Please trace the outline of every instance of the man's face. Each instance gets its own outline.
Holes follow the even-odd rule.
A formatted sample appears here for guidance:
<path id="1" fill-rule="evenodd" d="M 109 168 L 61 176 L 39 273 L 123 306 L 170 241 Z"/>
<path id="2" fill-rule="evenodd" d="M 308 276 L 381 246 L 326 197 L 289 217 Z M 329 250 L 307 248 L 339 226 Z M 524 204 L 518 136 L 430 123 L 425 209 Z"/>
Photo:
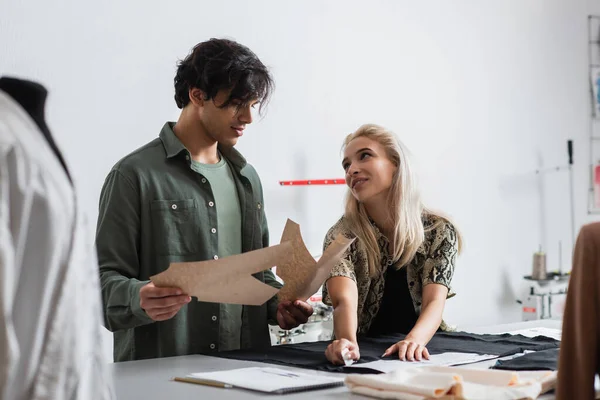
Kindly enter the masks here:
<path id="1" fill-rule="evenodd" d="M 246 104 L 239 101 L 233 100 L 225 108 L 218 107 L 225 103 L 229 95 L 229 91 L 221 89 L 213 99 L 204 101 L 200 111 L 200 120 L 209 136 L 222 145 L 229 146 L 234 146 L 242 135 L 245 127 L 253 121 L 252 113 L 252 109 L 257 105 L 257 101 L 251 101 Z"/>

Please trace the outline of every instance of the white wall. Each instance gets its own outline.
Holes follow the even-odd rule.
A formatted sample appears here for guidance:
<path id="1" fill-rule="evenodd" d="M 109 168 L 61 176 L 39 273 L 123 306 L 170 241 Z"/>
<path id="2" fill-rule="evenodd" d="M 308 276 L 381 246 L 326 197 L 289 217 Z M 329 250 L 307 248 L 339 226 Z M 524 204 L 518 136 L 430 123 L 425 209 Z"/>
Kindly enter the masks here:
<path id="1" fill-rule="evenodd" d="M 563 267 L 568 270 L 571 244 L 567 173 L 535 177 L 535 168 L 566 164 L 566 139 L 575 140 L 576 227 L 593 219 L 586 214 L 589 153 L 587 149 L 588 103 L 586 14 L 600 11 L 598 0 L 540 0 L 332 1 L 285 2 L 276 0 L 205 2 L 179 0 L 163 1 L 133 0 L 125 1 L 42 0 L 0 1 L 0 72 L 39 80 L 49 88 L 47 119 L 76 177 L 83 206 L 95 222 L 99 192 L 105 175 L 117 160 L 156 136 L 165 120 L 177 118 L 172 85 L 176 59 L 184 57 L 194 44 L 211 37 L 231 37 L 251 47 L 272 70 L 278 86 L 265 118 L 251 126 L 238 146 L 262 176 L 273 243 L 278 241 L 287 216 L 299 222 L 309 249 L 318 255 L 325 231 L 340 216 L 344 187 L 281 188 L 277 182 L 284 179 L 342 177 L 339 151 L 343 137 L 364 122 L 378 122 L 396 131 L 414 153 L 428 204 L 451 214 L 464 235 L 467 247 L 459 260 L 454 281 L 458 295 L 447 304 L 446 317 L 452 323 L 484 324 L 517 320 L 521 317 L 515 300 L 523 290 L 522 276 L 531 272 L 532 253 L 541 245 L 548 251 L 549 269 L 558 268 L 558 240 L 563 241 Z"/>

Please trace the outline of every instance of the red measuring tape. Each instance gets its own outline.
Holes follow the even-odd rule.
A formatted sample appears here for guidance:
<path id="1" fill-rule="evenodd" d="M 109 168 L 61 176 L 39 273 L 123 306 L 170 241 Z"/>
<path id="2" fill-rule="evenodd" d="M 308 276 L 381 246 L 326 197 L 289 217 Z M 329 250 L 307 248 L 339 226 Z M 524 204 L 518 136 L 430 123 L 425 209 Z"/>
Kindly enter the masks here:
<path id="1" fill-rule="evenodd" d="M 333 179 L 325 179 L 303 180 L 299 180 L 279 181 L 279 184 L 283 186 L 290 186 L 313 185 L 325 185 L 346 184 L 345 179 L 341 178 L 335 178 Z"/>

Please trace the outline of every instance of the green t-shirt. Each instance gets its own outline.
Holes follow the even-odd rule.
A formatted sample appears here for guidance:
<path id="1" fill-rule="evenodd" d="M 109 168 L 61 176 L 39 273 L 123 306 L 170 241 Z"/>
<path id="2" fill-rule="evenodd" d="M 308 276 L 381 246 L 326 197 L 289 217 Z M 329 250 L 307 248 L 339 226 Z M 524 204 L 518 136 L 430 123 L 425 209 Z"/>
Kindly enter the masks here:
<path id="1" fill-rule="evenodd" d="M 240 203 L 232 171 L 224 159 L 220 154 L 220 161 L 215 164 L 203 164 L 195 161 L 191 161 L 191 168 L 205 177 L 212 187 L 214 201 L 208 203 L 209 207 L 216 207 L 217 217 L 217 227 L 210 227 L 212 234 L 218 234 L 218 256 L 221 258 L 242 253 L 241 212 Z M 220 304 L 219 351 L 235 350 L 240 348 L 240 338 L 242 319 L 242 306 L 235 304 Z"/>

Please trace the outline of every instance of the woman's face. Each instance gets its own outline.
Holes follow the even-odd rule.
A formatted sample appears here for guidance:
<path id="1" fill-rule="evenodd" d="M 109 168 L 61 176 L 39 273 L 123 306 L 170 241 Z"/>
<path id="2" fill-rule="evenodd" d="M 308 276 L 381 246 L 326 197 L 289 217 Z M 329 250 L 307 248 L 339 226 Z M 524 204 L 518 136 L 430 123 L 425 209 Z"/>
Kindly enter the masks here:
<path id="1" fill-rule="evenodd" d="M 381 201 L 385 202 L 397 167 L 391 161 L 388 157 L 384 147 L 377 141 L 364 137 L 359 137 L 354 139 L 346 146 L 342 163 L 345 173 L 346 183 L 350 189 L 354 197 L 360 202 L 367 204 Z"/>

